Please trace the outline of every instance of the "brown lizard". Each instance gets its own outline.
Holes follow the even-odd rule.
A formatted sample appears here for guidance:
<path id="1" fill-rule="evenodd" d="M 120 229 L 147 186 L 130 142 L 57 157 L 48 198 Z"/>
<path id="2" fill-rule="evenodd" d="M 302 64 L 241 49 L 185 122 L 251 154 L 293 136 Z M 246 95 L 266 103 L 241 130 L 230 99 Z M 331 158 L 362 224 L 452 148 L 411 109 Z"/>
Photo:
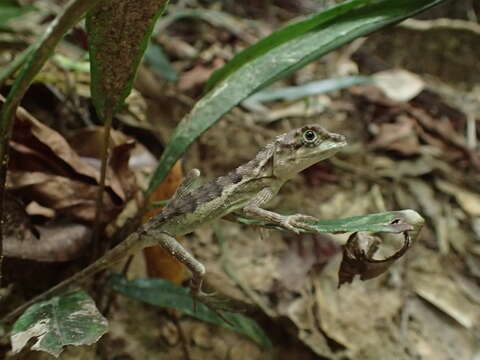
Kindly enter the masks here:
<path id="1" fill-rule="evenodd" d="M 198 226 L 236 211 L 240 211 L 247 216 L 279 226 L 297 233 L 302 229 L 312 229 L 306 222 L 318 220 L 313 217 L 300 214 L 286 216 L 261 208 L 275 196 L 283 184 L 301 171 L 320 161 L 330 157 L 347 144 L 344 136 L 330 132 L 317 125 L 308 125 L 278 136 L 258 153 L 254 159 L 238 167 L 226 175 L 212 180 L 196 188 L 192 186 L 200 175 L 200 171 L 196 169 L 191 170 L 177 190 L 173 198 L 166 207 L 123 241 L 91 265 L 10 313 L 4 321 L 10 320 L 17 316 L 30 305 L 55 293 L 72 283 L 92 275 L 110 266 L 119 260 L 148 246 L 160 245 L 192 271 L 191 289 L 193 297 L 204 295 L 201 290 L 202 280 L 205 273 L 205 266 L 195 259 L 174 237 L 193 232 Z"/>

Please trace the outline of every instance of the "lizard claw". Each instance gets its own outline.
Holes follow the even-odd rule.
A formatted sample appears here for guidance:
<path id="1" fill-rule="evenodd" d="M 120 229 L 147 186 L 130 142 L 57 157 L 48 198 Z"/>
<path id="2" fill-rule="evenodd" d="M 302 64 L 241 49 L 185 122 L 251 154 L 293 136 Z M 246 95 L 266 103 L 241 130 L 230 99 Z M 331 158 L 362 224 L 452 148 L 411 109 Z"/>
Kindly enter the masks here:
<path id="1" fill-rule="evenodd" d="M 223 311 L 230 312 L 234 310 L 228 306 L 227 301 L 216 296 L 217 293 L 214 291 L 210 293 L 203 292 L 201 289 L 196 289 L 192 288 L 193 310 L 195 313 L 197 310 L 197 304 L 200 303 L 204 305 L 217 315 L 217 316 L 230 325 L 235 326 L 229 319 L 225 317 Z"/>
<path id="2" fill-rule="evenodd" d="M 293 215 L 285 216 L 282 222 L 281 221 L 281 226 L 282 226 L 288 230 L 292 231 L 298 235 L 300 233 L 300 229 L 302 229 L 313 230 L 314 228 L 313 227 L 308 225 L 309 224 L 304 224 L 304 222 L 311 222 L 318 221 L 318 219 L 314 217 L 306 215 L 300 214 L 297 214 Z"/>

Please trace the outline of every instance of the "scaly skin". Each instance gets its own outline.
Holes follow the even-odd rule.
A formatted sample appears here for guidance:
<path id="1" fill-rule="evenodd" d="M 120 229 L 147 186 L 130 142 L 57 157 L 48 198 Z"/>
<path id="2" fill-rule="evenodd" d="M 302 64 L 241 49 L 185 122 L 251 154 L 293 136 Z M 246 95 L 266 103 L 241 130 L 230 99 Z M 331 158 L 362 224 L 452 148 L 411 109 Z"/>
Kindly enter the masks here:
<path id="1" fill-rule="evenodd" d="M 302 222 L 317 220 L 312 217 L 300 214 L 285 216 L 266 210 L 261 207 L 273 198 L 285 182 L 303 170 L 320 161 L 332 156 L 347 144 L 344 136 L 332 133 L 316 125 L 309 125 L 289 132 L 276 137 L 274 141 L 265 146 L 254 159 L 240 166 L 226 175 L 212 180 L 197 188 L 191 186 L 200 175 L 199 170 L 191 170 L 168 206 L 98 260 L 86 268 L 18 308 L 1 321 L 6 322 L 13 319 L 34 303 L 52 295 L 71 284 L 86 278 L 110 266 L 128 255 L 133 254 L 147 246 L 158 245 L 166 249 L 176 258 L 187 266 L 192 273 L 191 289 L 194 296 L 201 296 L 202 279 L 205 273 L 205 267 L 190 254 L 175 238 L 193 231 L 198 226 L 239 210 L 250 217 L 278 225 L 298 233 L 299 229 L 309 229 L 308 225 Z"/>

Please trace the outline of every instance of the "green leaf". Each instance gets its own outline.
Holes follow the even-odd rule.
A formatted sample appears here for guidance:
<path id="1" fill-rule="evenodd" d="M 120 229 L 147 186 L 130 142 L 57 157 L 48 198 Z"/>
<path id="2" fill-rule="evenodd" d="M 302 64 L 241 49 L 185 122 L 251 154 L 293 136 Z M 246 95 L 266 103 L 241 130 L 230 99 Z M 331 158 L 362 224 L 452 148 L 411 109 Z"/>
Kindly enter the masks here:
<path id="1" fill-rule="evenodd" d="M 414 238 L 424 224 L 424 219 L 415 210 L 403 210 L 399 211 L 393 211 L 380 213 L 376 213 L 362 216 L 357 216 L 340 219 L 324 220 L 313 223 L 308 222 L 308 225 L 314 226 L 317 231 L 330 233 L 345 232 L 358 232 L 362 231 L 375 232 L 391 232 L 395 233 L 407 231 L 413 231 L 415 234 L 411 237 Z M 276 227 L 263 222 L 244 217 L 237 216 L 237 220 L 242 223 L 250 225 L 254 225 Z"/>
<path id="2" fill-rule="evenodd" d="M 145 60 L 152 68 L 156 72 L 165 79 L 169 81 L 176 81 L 178 76 L 177 72 L 172 66 L 168 58 L 160 46 L 154 42 L 150 42 L 145 54 Z"/>
<path id="3" fill-rule="evenodd" d="M 105 1 L 87 14 L 86 27 L 88 35 L 91 66 L 91 87 L 92 99 L 99 117 L 103 118 L 106 108 L 112 113 L 117 112 L 123 106 L 125 98 L 130 94 L 134 78 L 149 41 L 155 23 L 158 17 L 166 8 L 169 0 L 120 0 L 116 1 Z"/>
<path id="4" fill-rule="evenodd" d="M 366 76 L 346 76 L 344 77 L 328 79 L 306 83 L 298 86 L 275 88 L 267 88 L 257 92 L 243 101 L 242 106 L 258 107 L 259 103 L 277 100 L 296 100 L 310 95 L 314 95 L 342 89 L 350 86 L 366 84 L 373 82 L 373 78 Z"/>
<path id="5" fill-rule="evenodd" d="M 167 280 L 150 278 L 127 280 L 119 275 L 114 275 L 109 280 L 109 285 L 115 290 L 127 296 L 144 302 L 152 305 L 166 307 L 175 309 L 200 320 L 222 326 L 228 329 L 234 330 L 247 336 L 262 346 L 271 346 L 271 342 L 261 328 L 255 321 L 240 314 L 223 312 L 221 313 L 231 324 L 227 323 L 205 305 L 201 303 L 197 303 L 196 311 L 193 310 L 193 301 L 191 296 L 186 289 L 173 284 Z"/>
<path id="6" fill-rule="evenodd" d="M 196 138 L 219 120 L 221 116 L 253 93 L 300 68 L 323 55 L 356 38 L 370 33 L 383 27 L 401 21 L 446 0 L 352 0 L 315 15 L 305 20 L 286 26 L 241 52 L 226 65 L 215 73 L 207 85 L 208 93 L 200 99 L 188 115 L 179 124 L 163 154 L 151 180 L 148 191 L 150 192 L 163 181 L 170 169 Z"/>
<path id="7" fill-rule="evenodd" d="M 61 295 L 49 300 L 37 303 L 28 308 L 25 312 L 15 323 L 12 330 L 11 340 L 13 353 L 20 352 L 31 339 L 35 342 L 30 349 L 44 351 L 58 357 L 65 345 L 89 345 L 95 343 L 106 332 L 108 327 L 107 320 L 100 314 L 91 298 L 83 290 Z"/>
<path id="8" fill-rule="evenodd" d="M 53 60 L 62 68 L 66 70 L 80 72 L 89 73 L 90 71 L 90 62 L 82 60 L 76 60 L 58 53 L 53 55 Z"/>

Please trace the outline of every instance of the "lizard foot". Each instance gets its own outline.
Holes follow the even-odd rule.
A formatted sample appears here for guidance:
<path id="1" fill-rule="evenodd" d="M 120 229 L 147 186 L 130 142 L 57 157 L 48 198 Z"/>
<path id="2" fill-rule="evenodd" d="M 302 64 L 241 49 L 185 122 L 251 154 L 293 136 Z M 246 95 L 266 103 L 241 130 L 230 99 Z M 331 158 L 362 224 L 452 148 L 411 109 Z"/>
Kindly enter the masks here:
<path id="1" fill-rule="evenodd" d="M 234 326 L 230 320 L 226 318 L 224 312 L 230 312 L 235 311 L 228 304 L 228 300 L 221 297 L 217 296 L 216 292 L 206 293 L 200 289 L 196 291 L 192 291 L 193 305 L 193 309 L 195 313 L 198 308 L 198 303 L 200 303 L 216 314 L 217 316 L 230 325 Z"/>
<path id="2" fill-rule="evenodd" d="M 298 235 L 300 233 L 300 229 L 314 230 L 314 227 L 304 223 L 305 221 L 311 222 L 318 221 L 318 219 L 314 217 L 306 215 L 300 214 L 285 216 L 281 222 L 280 225 L 288 230 L 292 231 Z"/>

